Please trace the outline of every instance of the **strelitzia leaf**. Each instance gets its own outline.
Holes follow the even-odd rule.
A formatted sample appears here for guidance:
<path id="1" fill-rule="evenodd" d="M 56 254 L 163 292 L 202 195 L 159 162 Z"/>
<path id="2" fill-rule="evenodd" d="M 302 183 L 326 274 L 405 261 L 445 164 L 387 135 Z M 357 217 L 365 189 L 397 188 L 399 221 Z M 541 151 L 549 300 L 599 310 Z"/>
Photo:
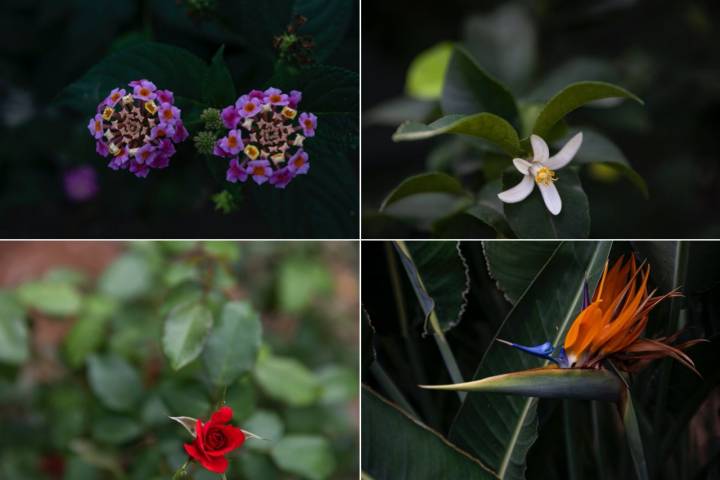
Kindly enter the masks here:
<path id="1" fill-rule="evenodd" d="M 595 400 L 616 402 L 621 399 L 624 385 L 617 375 L 606 370 L 594 369 L 566 369 L 551 367 L 543 367 L 489 377 L 479 380 L 455 384 L 441 385 L 426 385 L 421 387 L 427 389 L 461 391 L 479 391 L 489 393 L 496 393 L 543 398 L 553 398 Z"/>

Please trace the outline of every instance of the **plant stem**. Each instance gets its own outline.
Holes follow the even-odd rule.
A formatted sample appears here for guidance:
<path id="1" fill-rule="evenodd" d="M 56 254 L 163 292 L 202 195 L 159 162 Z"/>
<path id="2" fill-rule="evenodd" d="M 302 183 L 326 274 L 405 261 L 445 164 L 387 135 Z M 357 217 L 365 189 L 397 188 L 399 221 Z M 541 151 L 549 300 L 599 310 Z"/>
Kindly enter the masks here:
<path id="1" fill-rule="evenodd" d="M 604 461 L 605 461 L 604 445 L 601 438 L 600 427 L 599 409 L 601 406 L 600 402 L 596 401 L 591 401 L 591 415 L 593 438 L 593 450 L 596 466 L 597 475 L 600 480 L 604 480 L 607 478 L 606 474 Z"/>

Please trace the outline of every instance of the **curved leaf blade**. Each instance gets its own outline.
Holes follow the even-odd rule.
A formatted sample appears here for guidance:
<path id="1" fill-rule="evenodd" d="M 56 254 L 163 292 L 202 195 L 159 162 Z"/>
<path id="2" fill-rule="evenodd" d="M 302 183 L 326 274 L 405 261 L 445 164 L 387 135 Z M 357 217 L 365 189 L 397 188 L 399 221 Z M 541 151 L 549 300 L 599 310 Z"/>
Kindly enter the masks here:
<path id="1" fill-rule="evenodd" d="M 213 322 L 212 314 L 208 307 L 203 304 L 195 302 L 188 302 L 178 306 L 171 310 L 165 322 L 162 342 L 164 351 L 169 360 L 172 368 L 178 370 L 193 361 L 201 354 L 205 341 Z"/>
<path id="2" fill-rule="evenodd" d="M 606 82 L 587 81 L 570 84 L 549 100 L 540 113 L 533 128 L 533 133 L 544 138 L 549 134 L 553 127 L 569 113 L 592 101 L 608 98 L 629 98 L 643 105 L 642 99 L 623 88 Z"/>
<path id="3" fill-rule="evenodd" d="M 453 44 L 450 42 L 441 42 L 417 55 L 410 64 L 406 76 L 405 92 L 412 97 L 423 100 L 435 100 L 441 97 L 443 89 L 443 84 L 445 76 L 453 51 Z"/>
<path id="4" fill-rule="evenodd" d="M 396 142 L 428 139 L 443 134 L 450 133 L 467 135 L 483 139 L 499 147 L 511 156 L 517 156 L 523 153 L 517 132 L 512 125 L 502 118 L 491 113 L 481 113 L 469 116 L 457 115 L 449 115 L 441 118 L 427 125 L 417 122 L 406 122 L 399 127 L 392 138 Z"/>
<path id="5" fill-rule="evenodd" d="M 491 277 L 495 280 L 498 287 L 504 294 L 505 298 L 512 304 L 516 303 L 560 245 L 560 242 L 542 241 L 533 241 L 523 242 L 522 249 L 518 249 L 516 243 L 510 242 L 486 242 L 482 244 L 488 271 Z"/>

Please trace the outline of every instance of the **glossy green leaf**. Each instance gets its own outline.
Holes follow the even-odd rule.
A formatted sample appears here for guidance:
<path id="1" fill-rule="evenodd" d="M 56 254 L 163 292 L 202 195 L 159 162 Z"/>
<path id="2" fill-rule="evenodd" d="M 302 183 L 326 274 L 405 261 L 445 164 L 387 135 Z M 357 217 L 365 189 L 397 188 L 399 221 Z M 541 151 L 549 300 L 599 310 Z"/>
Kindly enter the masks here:
<path id="1" fill-rule="evenodd" d="M 121 300 L 129 300 L 138 297 L 145 293 L 150 289 L 152 282 L 152 274 L 146 260 L 141 255 L 134 253 L 128 253 L 118 258 L 100 277 L 98 286 L 100 291 L 108 296 Z"/>
<path id="2" fill-rule="evenodd" d="M 428 49 L 423 51 L 414 58 L 409 67 L 406 76 L 406 81 L 405 90 L 408 95 L 415 98 L 425 100 L 435 100 L 441 97 L 445 75 L 453 52 L 453 44 L 450 42 L 441 42 Z"/>
<path id="3" fill-rule="evenodd" d="M 204 103 L 210 106 L 220 109 L 224 107 L 235 103 L 237 97 L 232 77 L 228 68 L 223 59 L 225 45 L 222 45 L 216 52 L 211 61 L 209 68 L 207 68 L 203 79 L 202 88 L 202 98 Z"/>
<path id="4" fill-rule="evenodd" d="M 646 198 L 649 198 L 649 193 L 647 185 L 645 181 L 632 167 L 620 149 L 609 139 L 603 135 L 593 130 L 582 128 L 583 142 L 573 161 L 582 164 L 595 164 L 599 163 L 626 177 L 629 181 L 641 191 Z M 566 143 L 576 132 L 572 132 L 558 142 L 556 146 L 560 147 Z"/>
<path id="5" fill-rule="evenodd" d="M 251 370 L 255 364 L 262 337 L 262 327 L 259 316 L 248 302 L 229 302 L 224 306 L 218 323 L 209 336 L 204 350 L 203 357 L 209 379 L 216 385 L 228 385 L 234 382 L 240 375 Z"/>
<path id="6" fill-rule="evenodd" d="M 309 435 L 290 434 L 284 437 L 272 448 L 271 455 L 275 463 L 283 470 L 313 480 L 323 480 L 329 478 L 336 466 L 330 443 L 324 437 Z"/>
<path id="7" fill-rule="evenodd" d="M 549 341 L 556 345 L 561 344 L 565 334 L 580 309 L 584 282 L 587 278 L 591 290 L 595 288 L 610 250 L 610 242 L 570 242 L 562 244 L 550 261 L 541 270 L 506 318 L 496 336 L 519 344 L 534 345 Z M 497 472 L 499 477 L 505 479 L 524 479 L 526 455 L 537 437 L 537 398 L 478 393 L 469 393 L 454 420 L 450 432 L 450 439 Z M 498 342 L 493 342 L 483 356 L 472 380 L 477 380 L 497 375 L 539 367 L 549 363 Z M 518 248 L 523 245 L 517 242 Z"/>
<path id="8" fill-rule="evenodd" d="M 77 368 L 83 364 L 87 356 L 96 351 L 104 340 L 106 327 L 117 306 L 110 298 L 97 295 L 87 298 L 77 320 L 64 340 L 64 352 L 70 366 Z"/>
<path id="9" fill-rule="evenodd" d="M 254 372 L 257 380 L 262 389 L 270 396 L 293 406 L 305 406 L 313 404 L 319 397 L 321 391 L 321 387 L 314 375 L 305 366 L 295 359 L 266 355 L 259 360 Z"/>
<path id="10" fill-rule="evenodd" d="M 522 150 L 517 132 L 512 125 L 502 118 L 490 113 L 481 113 L 467 116 L 459 115 L 449 115 L 441 118 L 427 125 L 417 122 L 407 122 L 399 126 L 392 139 L 397 142 L 403 141 L 421 140 L 448 133 L 467 135 L 483 139 L 503 149 L 508 155 L 515 156 L 522 154 Z"/>
<path id="11" fill-rule="evenodd" d="M 174 370 L 178 370 L 194 360 L 201 354 L 206 339 L 213 323 L 213 317 L 209 308 L 202 303 L 191 301 L 177 306 L 171 310 L 165 321 L 162 342 L 164 352 L 170 361 L 170 365 Z"/>
<path id="12" fill-rule="evenodd" d="M 559 247 L 560 243 L 549 241 L 530 241 L 519 244 L 515 242 L 491 242 L 483 242 L 483 248 L 489 274 L 496 282 L 499 289 L 503 292 L 506 299 L 513 304 L 518 300 Z"/>
<path id="13" fill-rule="evenodd" d="M 250 441 L 246 444 L 248 449 L 264 452 L 269 451 L 282 437 L 284 433 L 284 426 L 282 421 L 278 414 L 274 412 L 265 410 L 258 410 L 242 424 L 243 428 L 254 433 L 264 440 L 256 440 Z"/>
<path id="14" fill-rule="evenodd" d="M 140 378 L 136 370 L 122 358 L 112 354 L 110 355 L 92 355 L 87 359 L 88 375 L 88 381 L 93 392 L 105 406 L 113 410 L 124 411 L 131 410 L 141 398 L 143 389 Z"/>
<path id="15" fill-rule="evenodd" d="M 562 201 L 562 211 L 557 215 L 551 214 L 547 208 L 537 187 L 533 191 L 527 198 L 518 203 L 510 204 L 504 203 L 504 211 L 508 222 L 518 238 L 539 239 L 588 238 L 590 230 L 590 216 L 588 199 L 582 188 L 578 175 L 571 168 L 565 168 L 557 172 L 558 179 L 555 183 Z M 511 188 L 520 182 L 521 176 L 517 171 L 506 172 L 503 178 L 503 190 Z"/>
<path id="16" fill-rule="evenodd" d="M 454 47 L 445 78 L 442 95 L 442 109 L 445 114 L 473 114 L 479 112 L 489 112 L 512 122 L 516 120 L 518 112 L 513 95 L 503 84 L 485 71 L 465 48 L 459 45 Z"/>
<path id="17" fill-rule="evenodd" d="M 491 227 L 496 233 L 498 238 L 514 238 L 515 236 L 506 219 L 503 209 L 503 204 L 497 196 L 502 189 L 502 185 L 500 179 L 496 179 L 486 183 L 477 194 L 475 204 L 466 210 L 466 213 L 478 219 Z M 474 237 L 478 239 L 483 237 Z"/>
<path id="18" fill-rule="evenodd" d="M 618 378 L 616 374 L 607 370 L 542 367 L 503 374 L 463 383 L 440 385 L 425 385 L 420 387 L 435 390 L 477 392 L 506 394 L 540 398 L 558 398 L 565 399 L 598 400 L 613 402 L 618 402 L 625 387 L 623 382 Z"/>
<path id="19" fill-rule="evenodd" d="M 27 325 L 24 311 L 14 300 L 11 295 L 5 292 L 0 292 L 0 363 L 6 363 L 19 365 L 25 362 L 29 356 L 29 338 Z"/>
<path id="20" fill-rule="evenodd" d="M 82 302 L 82 298 L 79 292 L 74 285 L 62 282 L 43 280 L 25 283 L 19 286 L 16 291 L 19 302 L 26 307 L 33 308 L 49 315 L 63 316 L 76 314 L 80 309 Z"/>
<path id="21" fill-rule="evenodd" d="M 362 437 L 361 466 L 364 473 L 376 480 L 435 478 L 482 480 L 498 478 L 492 471 L 478 460 L 449 442 L 439 434 L 385 400 L 364 385 L 362 391 Z"/>
<path id="22" fill-rule="evenodd" d="M 597 100 L 609 98 L 629 98 L 643 104 L 642 100 L 630 92 L 621 87 L 609 83 L 592 81 L 576 82 L 566 87 L 549 100 L 540 113 L 533 128 L 533 133 L 544 138 L 548 135 L 557 122 L 563 119 L 566 115 L 588 103 Z"/>

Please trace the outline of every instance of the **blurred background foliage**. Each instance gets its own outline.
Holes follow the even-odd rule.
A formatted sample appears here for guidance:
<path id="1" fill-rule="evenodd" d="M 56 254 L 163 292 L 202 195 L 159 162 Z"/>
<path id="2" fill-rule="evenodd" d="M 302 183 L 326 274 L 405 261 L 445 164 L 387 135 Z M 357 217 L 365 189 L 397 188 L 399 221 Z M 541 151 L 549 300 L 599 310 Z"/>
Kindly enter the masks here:
<path id="1" fill-rule="evenodd" d="M 545 335 L 563 335 L 562 318 L 576 318 L 580 289 L 584 281 L 597 282 L 606 259 L 632 254 L 650 263 L 650 288 L 657 288 L 659 294 L 680 286 L 684 297 L 662 304 L 652 312 L 644 337 L 655 338 L 680 330 L 680 340 L 703 338 L 710 340 L 687 350 L 703 378 L 669 359 L 651 362 L 644 370 L 631 375 L 629 382 L 639 423 L 649 479 L 709 480 L 720 475 L 720 424 L 717 413 L 720 402 L 720 376 L 716 367 L 720 357 L 720 244 L 713 242 L 555 242 L 547 241 L 407 242 L 403 246 L 387 242 L 363 242 L 362 327 L 362 469 L 371 479 L 434 478 L 498 479 L 578 479 L 599 480 L 636 478 L 619 410 L 613 403 L 542 399 L 477 392 L 442 392 L 420 389 L 418 385 L 446 384 L 539 367 L 543 362 L 493 341 L 496 337 L 535 346 L 549 340 Z"/>
<path id="2" fill-rule="evenodd" d="M 351 243 L 329 243 L 135 242 L 130 244 L 85 242 L 7 242 L 0 249 L 0 476 L 5 480 L 36 479 L 168 479 L 187 458 L 181 444 L 192 441 L 187 431 L 167 416 L 188 416 L 207 420 L 223 399 L 234 409 L 234 424 L 266 439 L 250 439 L 230 456 L 228 478 L 307 479 L 356 479 L 358 411 L 357 248 Z M 220 478 L 200 468 L 192 474 L 195 479 Z"/>
<path id="3" fill-rule="evenodd" d="M 480 187 L 497 172 L 498 164 L 477 142 L 447 135 L 431 141 L 393 143 L 390 137 L 403 120 L 427 121 L 440 116 L 439 105 L 433 97 L 432 78 L 407 75 L 416 56 L 443 41 L 463 41 L 482 67 L 528 101 L 543 100 L 569 83 L 582 80 L 602 80 L 622 85 L 646 101 L 644 107 L 630 102 L 604 102 L 572 113 L 569 118 L 575 127 L 591 125 L 603 131 L 619 148 L 583 145 L 604 156 L 626 159 L 647 183 L 649 199 L 644 198 L 641 183 L 628 172 L 594 163 L 581 168 L 582 185 L 590 201 L 591 238 L 716 237 L 720 229 L 716 214 L 719 174 L 715 142 L 720 91 L 717 79 L 718 61 L 710 45 L 718 42 L 718 7 L 713 1 L 675 2 L 629 1 L 569 2 L 557 0 L 516 2 L 451 0 L 447 2 L 372 2 L 364 5 L 363 80 L 364 175 L 374 181 L 364 183 L 363 210 L 369 212 L 377 211 L 383 199 L 407 176 L 427 171 L 444 171 L 460 179 L 467 189 L 478 194 L 478 204 L 484 203 Z M 379 237 L 424 235 L 494 237 L 496 233 L 465 215 L 446 218 L 432 226 L 401 222 L 371 212 L 364 216 L 365 236 Z M 445 61 L 441 46 L 423 58 L 426 66 Z"/>
<path id="4" fill-rule="evenodd" d="M 358 230 L 358 164 L 357 144 L 359 89 L 358 1 L 281 0 L 260 3 L 241 0 L 10 0 L 0 3 L 0 214 L 5 219 L 0 230 L 6 238 L 88 238 L 268 238 L 356 238 Z M 319 117 L 318 135 L 307 143 L 313 167 L 311 174 L 282 191 L 247 184 L 242 190 L 224 180 L 225 162 L 215 157 L 207 160 L 195 153 L 192 138 L 201 127 L 198 117 L 203 107 L 222 107 L 252 89 L 270 86 L 306 91 L 300 109 L 314 110 Z M 99 157 L 85 127 L 97 104 L 113 86 L 122 87 L 139 74 L 152 75 L 159 88 L 175 89 L 191 138 L 181 145 L 169 168 L 142 179 L 106 168 L 107 160 Z M 274 38 L 286 33 L 296 15 L 304 15 L 308 21 L 294 33 L 312 40 L 312 48 L 274 47 Z M 228 215 L 214 209 L 213 196 L 224 207 L 235 205 L 236 211 Z M 205 66 L 220 52 L 210 74 L 204 75 Z M 76 168 L 91 166 L 90 173 L 73 176 Z"/>

